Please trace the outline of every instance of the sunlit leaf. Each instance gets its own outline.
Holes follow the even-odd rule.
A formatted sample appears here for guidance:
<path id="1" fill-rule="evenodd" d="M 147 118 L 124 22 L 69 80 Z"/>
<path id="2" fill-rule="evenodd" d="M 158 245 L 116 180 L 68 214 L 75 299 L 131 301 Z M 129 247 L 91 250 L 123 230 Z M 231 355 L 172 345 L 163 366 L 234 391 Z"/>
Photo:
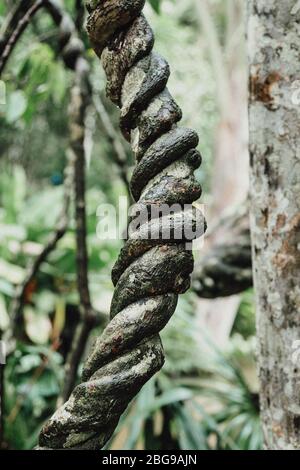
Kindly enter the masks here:
<path id="1" fill-rule="evenodd" d="M 55 313 L 54 317 L 52 334 L 51 335 L 53 340 L 58 338 L 60 335 L 64 327 L 66 318 L 66 307 L 65 300 L 62 298 L 58 298 L 56 301 Z"/>
<path id="2" fill-rule="evenodd" d="M 0 260 L 0 277 L 1 277 L 6 280 L 13 284 L 19 284 L 23 281 L 25 274 L 25 270 L 19 266 L 15 265 L 4 260 Z"/>
<path id="3" fill-rule="evenodd" d="M 50 337 L 51 332 L 52 328 L 51 322 L 47 316 L 36 313 L 34 309 L 27 305 L 24 310 L 25 325 L 25 329 L 28 336 L 34 343 L 39 344 L 43 344 L 47 343 Z"/>
<path id="4" fill-rule="evenodd" d="M 25 113 L 27 106 L 27 100 L 26 96 L 24 92 L 20 90 L 18 90 L 8 94 L 7 99 L 6 115 L 6 119 L 9 124 L 11 124 L 17 121 Z"/>
<path id="5" fill-rule="evenodd" d="M 2 294 L 0 294 L 0 330 L 4 331 L 5 330 L 8 328 L 9 324 L 9 318 L 6 306 L 5 300 Z"/>
<path id="6" fill-rule="evenodd" d="M 15 289 L 13 285 L 7 281 L 3 279 L 0 278 L 0 292 L 10 297 L 14 297 L 13 296 L 15 292 Z"/>

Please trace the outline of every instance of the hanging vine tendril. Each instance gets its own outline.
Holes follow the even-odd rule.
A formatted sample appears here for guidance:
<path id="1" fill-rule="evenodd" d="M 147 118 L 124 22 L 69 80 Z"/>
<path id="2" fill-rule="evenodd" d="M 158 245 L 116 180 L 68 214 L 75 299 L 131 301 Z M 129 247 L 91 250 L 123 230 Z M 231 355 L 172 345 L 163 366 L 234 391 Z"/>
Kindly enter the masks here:
<path id="1" fill-rule="evenodd" d="M 198 227 L 193 237 L 201 236 L 206 226 L 200 211 L 194 208 L 186 212 L 179 210 L 168 216 L 154 217 L 131 232 L 114 268 L 112 276 L 115 289 L 111 307 L 111 321 L 97 341 L 84 366 L 82 383 L 76 387 L 67 403 L 58 410 L 43 428 L 40 437 L 40 448 L 81 449 L 101 449 L 108 440 L 116 427 L 122 413 L 141 388 L 163 365 L 164 357 L 159 333 L 169 320 L 175 311 L 178 295 L 188 289 L 193 268 L 193 257 L 191 251 L 186 249 L 184 237 L 178 240 L 178 229 L 184 236 L 186 227 Z M 145 0 L 88 0 L 87 7 L 89 12 L 88 33 L 95 52 L 100 57 L 107 76 L 107 96 L 121 108 L 120 126 L 125 138 L 130 141 L 137 161 L 131 181 L 131 190 L 136 203 L 132 221 L 141 209 L 176 203 L 180 208 L 198 199 L 202 189 L 194 176 L 194 171 L 201 164 L 201 157 L 196 148 L 198 141 L 197 133 L 189 129 L 176 127 L 181 117 L 181 111 L 166 88 L 169 75 L 169 66 L 161 56 L 153 51 L 154 38 L 151 28 L 142 13 Z M 146 236 L 153 227 L 157 230 L 158 238 L 150 239 Z M 164 229 L 167 224 L 170 236 L 166 239 Z"/>

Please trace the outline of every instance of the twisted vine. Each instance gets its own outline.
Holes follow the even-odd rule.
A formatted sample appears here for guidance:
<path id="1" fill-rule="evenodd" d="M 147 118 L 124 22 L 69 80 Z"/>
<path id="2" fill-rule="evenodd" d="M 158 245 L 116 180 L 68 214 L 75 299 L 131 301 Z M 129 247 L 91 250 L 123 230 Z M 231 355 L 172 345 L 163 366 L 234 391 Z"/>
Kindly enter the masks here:
<path id="1" fill-rule="evenodd" d="M 81 384 L 76 387 L 68 401 L 54 415 L 43 428 L 40 437 L 40 448 L 81 449 L 101 449 L 110 438 L 124 410 L 141 388 L 163 365 L 164 357 L 159 333 L 174 313 L 179 295 L 189 288 L 193 262 L 192 251 L 187 250 L 184 238 L 177 240 L 178 228 L 185 235 L 185 227 L 198 227 L 193 237 L 203 234 L 205 224 L 201 212 L 194 208 L 185 213 L 181 209 L 170 215 L 150 219 L 132 231 L 114 267 L 112 277 L 115 289 L 111 307 L 111 321 L 97 341 L 84 366 Z M 87 7 L 89 12 L 88 33 L 95 52 L 100 57 L 107 76 L 107 96 L 121 108 L 120 127 L 126 139 L 130 141 L 137 161 L 131 181 L 131 190 L 136 203 L 133 220 L 142 208 L 160 207 L 164 204 L 178 204 L 179 208 L 198 199 L 202 190 L 194 175 L 194 171 L 201 164 L 201 157 L 196 148 L 199 139 L 194 131 L 176 126 L 181 117 L 181 111 L 166 88 L 169 75 L 168 63 L 153 50 L 154 39 L 152 31 L 142 12 L 145 0 L 88 0 Z M 155 240 L 147 238 L 148 231 L 155 228 L 158 234 Z M 165 237 L 164 227 L 170 227 L 169 238 Z"/>

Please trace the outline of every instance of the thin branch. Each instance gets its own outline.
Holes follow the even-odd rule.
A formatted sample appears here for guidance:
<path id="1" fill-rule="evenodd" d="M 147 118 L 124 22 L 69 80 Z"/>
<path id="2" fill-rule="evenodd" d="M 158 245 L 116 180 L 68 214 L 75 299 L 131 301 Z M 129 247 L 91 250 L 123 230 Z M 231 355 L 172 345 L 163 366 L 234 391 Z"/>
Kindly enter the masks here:
<path id="1" fill-rule="evenodd" d="M 74 37 L 80 42 L 80 47 L 83 51 L 83 44 L 76 34 L 76 28 L 80 31 L 79 19 L 83 20 L 83 9 L 78 5 L 82 2 L 77 2 L 76 6 L 78 14 L 76 27 L 69 15 L 60 10 L 56 4 L 51 0 L 39 0 L 26 12 L 24 16 L 20 18 L 20 14 L 24 13 L 24 8 L 29 6 L 30 1 L 23 1 L 20 6 L 13 16 L 11 21 L 7 27 L 5 37 L 12 31 L 11 37 L 7 40 L 7 44 L 0 59 L 0 76 L 18 40 L 28 25 L 30 21 L 41 6 L 45 7 L 55 23 L 59 28 L 63 23 L 64 27 L 61 36 L 61 47 L 62 57 L 67 67 L 74 71 L 75 63 L 69 60 L 68 54 L 63 52 L 66 40 L 69 44 Z M 120 176 L 126 188 L 130 201 L 131 195 L 129 187 L 129 182 L 127 174 L 127 159 L 126 152 L 112 124 L 108 114 L 99 96 L 94 96 L 94 105 L 108 138 L 109 142 L 114 150 L 113 155 L 114 161 L 118 167 Z M 87 86 L 91 87 L 88 76 L 87 79 Z M 15 28 L 12 33 L 13 25 Z"/>
<path id="2" fill-rule="evenodd" d="M 224 9 L 226 25 L 225 34 L 225 48 L 226 50 L 228 45 L 231 41 L 232 36 L 234 33 L 236 28 L 235 15 L 235 0 L 226 0 Z"/>
<path id="3" fill-rule="evenodd" d="M 85 133 L 85 119 L 88 103 L 89 105 L 89 93 L 86 86 L 87 69 L 83 60 L 79 58 L 76 63 L 76 79 L 71 94 L 70 119 L 70 131 L 71 145 L 75 161 L 75 175 L 74 179 L 75 201 L 76 234 L 77 254 L 77 281 L 80 303 L 80 312 L 82 316 L 82 322 L 77 329 L 71 350 L 67 359 L 65 370 L 65 381 L 63 390 L 61 396 L 58 401 L 58 404 L 65 402 L 69 397 L 76 383 L 78 368 L 91 332 L 97 322 L 97 317 L 102 324 L 105 320 L 105 315 L 100 314 L 93 309 L 90 295 L 88 277 L 88 252 L 87 248 L 86 203 L 85 197 L 86 193 L 85 181 L 86 169 L 86 164 L 84 143 Z"/>
<path id="4" fill-rule="evenodd" d="M 0 29 L 0 56 L 1 56 L 8 41 L 12 34 L 16 28 L 20 20 L 33 3 L 33 0 L 21 0 L 18 4 L 13 7 L 8 13 Z"/>
<path id="5" fill-rule="evenodd" d="M 76 95 L 73 98 L 73 102 L 77 100 L 79 109 L 72 109 L 75 114 L 75 121 L 71 122 L 71 142 L 75 158 L 75 206 L 76 227 L 77 253 L 78 287 L 81 303 L 85 310 L 90 308 L 91 304 L 87 278 L 88 266 L 88 258 L 86 242 L 87 235 L 86 220 L 86 206 L 85 195 L 86 191 L 85 178 L 86 169 L 85 164 L 84 137 L 85 132 L 84 125 L 84 120 L 86 109 L 86 103 L 82 102 L 86 99 L 80 91 L 78 86 L 71 92 Z"/>
<path id="6" fill-rule="evenodd" d="M 120 177 L 124 184 L 130 201 L 132 201 L 130 190 L 129 180 L 127 174 L 127 158 L 126 151 L 114 127 L 102 101 L 98 93 L 93 89 L 88 75 L 84 78 L 86 81 L 86 87 L 91 90 L 91 94 L 93 97 L 93 104 L 105 132 L 107 138 L 113 149 L 112 157 L 119 171 Z M 72 19 L 58 8 L 52 0 L 46 0 L 45 5 L 54 22 L 60 27 L 63 24 L 65 28 L 68 24 L 68 31 L 62 31 L 62 38 L 66 37 L 67 33 L 69 35 L 68 42 L 69 43 L 76 38 L 78 47 L 84 49 L 83 44 L 77 33 L 81 33 L 81 28 L 78 22 L 80 18 L 82 22 L 84 14 L 83 9 L 81 10 L 76 4 L 77 12 L 78 12 L 76 24 L 72 23 Z M 67 59 L 64 48 L 61 51 L 62 57 L 67 67 L 68 67 L 74 70 L 76 65 L 75 61 L 70 64 Z M 82 51 L 81 54 L 82 60 L 86 61 L 86 60 Z"/>
<path id="7" fill-rule="evenodd" d="M 32 5 L 18 23 L 16 29 L 14 30 L 5 46 L 0 58 L 0 76 L 1 76 L 5 66 L 17 43 L 22 34 L 34 16 L 44 4 L 44 0 L 38 0 Z"/>
<path id="8" fill-rule="evenodd" d="M 84 4 L 82 0 L 76 0 L 75 5 L 75 25 L 78 32 L 80 33 L 82 29 L 83 20 L 85 12 Z"/>
<path id="9" fill-rule="evenodd" d="M 115 163 L 118 169 L 120 177 L 122 180 L 126 188 L 128 196 L 130 201 L 132 200 L 129 181 L 127 173 L 127 157 L 126 152 L 118 136 L 109 116 L 101 99 L 98 93 L 93 96 L 93 103 L 98 116 L 100 120 L 104 130 L 107 138 L 113 149 L 113 153 L 112 155 Z"/>
<path id="10" fill-rule="evenodd" d="M 92 92 L 92 86 L 87 73 L 84 79 L 86 82 L 86 87 L 91 90 L 91 95 L 93 95 L 93 104 L 105 132 L 107 138 L 113 149 L 112 157 L 118 169 L 120 177 L 124 184 L 130 201 L 132 201 L 132 199 L 127 171 L 127 156 L 123 145 L 114 127 L 98 92 Z M 83 44 L 76 32 L 81 30 L 79 23 L 75 26 L 70 17 L 59 9 L 52 0 L 45 0 L 45 6 L 54 21 L 59 28 L 63 23 L 65 30 L 67 25 L 67 30 L 62 31 L 61 37 L 64 45 L 65 38 L 68 34 L 68 44 L 76 37 L 78 50 L 81 48 L 84 50 Z M 76 65 L 75 61 L 70 63 L 63 47 L 61 53 L 67 67 L 74 70 Z M 88 66 L 83 54 L 81 51 L 82 60 L 85 61 L 86 66 Z M 82 12 L 81 21 L 83 18 L 83 14 Z"/>
<path id="11" fill-rule="evenodd" d="M 227 70 L 224 62 L 223 53 L 216 28 L 214 24 L 207 0 L 196 0 L 196 6 L 198 21 L 204 31 L 207 41 L 211 59 L 211 61 L 214 71 L 217 84 L 217 92 L 219 105 L 223 116 L 227 114 L 228 108 L 227 97 L 229 96 L 228 89 L 229 88 Z"/>
<path id="12" fill-rule="evenodd" d="M 34 279 L 38 272 L 43 262 L 45 262 L 49 255 L 56 247 L 58 242 L 64 235 L 68 227 L 69 217 L 69 210 L 71 198 L 74 175 L 74 161 L 70 152 L 68 152 L 68 163 L 65 169 L 64 188 L 64 198 L 62 210 L 58 218 L 57 227 L 55 231 L 50 236 L 48 241 L 39 255 L 33 262 L 28 271 L 22 284 L 19 286 L 18 291 L 13 303 L 11 318 L 13 332 L 17 336 L 22 322 L 22 312 L 27 288 Z"/>
<path id="13" fill-rule="evenodd" d="M 244 36 L 244 32 L 245 28 L 243 20 L 243 8 L 242 3 L 238 0 L 227 0 L 226 5 L 226 31 L 224 48 L 225 54 L 225 62 L 228 63 L 228 68 L 232 69 L 233 67 L 240 59 L 241 54 L 245 56 L 245 53 L 239 45 L 243 42 Z"/>
<path id="14" fill-rule="evenodd" d="M 132 200 L 127 172 L 127 156 L 123 145 L 114 127 L 102 101 L 98 91 L 93 90 L 93 104 L 104 130 L 107 138 L 113 149 L 112 157 L 119 171 L 119 175 L 125 186 L 129 199 Z M 73 37 L 76 38 L 81 42 L 76 33 L 81 31 L 80 25 L 72 23 L 72 19 L 66 14 L 59 10 L 52 0 L 46 0 L 45 5 L 56 24 L 60 26 L 61 24 L 68 25 L 69 31 L 69 43 Z M 91 89 L 92 87 L 88 75 L 85 78 L 87 88 Z M 74 70 L 75 62 L 69 67 Z M 64 50 L 62 50 L 63 59 L 66 61 L 64 54 Z M 79 21 L 79 14 L 76 20 Z M 81 21 L 83 17 L 83 13 L 82 11 Z"/>
<path id="15" fill-rule="evenodd" d="M 90 67 L 82 52 L 81 40 L 74 42 L 72 53 L 75 59 L 69 63 L 68 54 L 65 54 L 65 50 L 72 41 L 73 37 L 77 37 L 75 28 L 68 17 L 68 23 L 70 28 L 68 42 L 62 49 L 61 53 L 66 65 L 75 71 L 75 82 L 71 92 L 71 104 L 69 112 L 70 122 L 70 141 L 75 163 L 74 170 L 74 184 L 77 256 L 77 281 L 82 321 L 76 331 L 71 350 L 68 356 L 65 367 L 65 379 L 63 391 L 58 400 L 58 404 L 65 402 L 69 397 L 76 383 L 79 365 L 85 350 L 91 332 L 97 323 L 103 324 L 106 319 L 105 315 L 94 310 L 91 303 L 88 278 L 88 261 L 86 217 L 86 202 L 85 198 L 86 192 L 85 182 L 86 170 L 86 163 L 84 142 L 85 138 L 85 120 L 87 108 L 90 101 L 91 88 L 88 75 Z M 49 12 L 58 25 L 65 24 L 64 17 L 60 11 L 55 9 L 53 2 L 46 1 L 50 7 Z"/>
<path id="16" fill-rule="evenodd" d="M 90 334 L 94 327 L 98 325 L 103 325 L 106 319 L 104 315 L 99 319 L 96 317 L 100 314 L 96 314 L 91 308 L 88 312 L 88 316 L 84 314 L 82 323 L 78 327 L 75 333 L 71 349 L 65 365 L 65 378 L 62 392 L 57 401 L 57 405 L 58 407 L 68 400 L 76 384 L 79 366 L 85 351 Z"/>
<path id="17" fill-rule="evenodd" d="M 4 370 L 5 366 L 4 364 L 0 364 L 0 450 L 3 449 L 4 445 Z M 0 341 L 1 339 L 1 331 L 0 333 Z"/>

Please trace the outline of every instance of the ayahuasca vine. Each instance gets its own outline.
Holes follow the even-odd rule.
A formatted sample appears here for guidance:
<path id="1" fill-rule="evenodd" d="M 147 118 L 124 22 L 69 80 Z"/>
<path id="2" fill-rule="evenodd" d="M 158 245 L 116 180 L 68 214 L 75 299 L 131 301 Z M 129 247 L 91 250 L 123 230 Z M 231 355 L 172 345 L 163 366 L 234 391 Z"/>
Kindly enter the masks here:
<path id="1" fill-rule="evenodd" d="M 132 220 L 143 210 L 149 211 L 153 207 L 175 204 L 181 209 L 167 216 L 153 217 L 131 232 L 114 268 L 112 277 L 115 289 L 111 307 L 111 321 L 96 342 L 93 349 L 84 366 L 82 383 L 76 387 L 70 398 L 53 416 L 43 428 L 40 437 L 40 448 L 79 449 L 101 449 L 114 432 L 121 415 L 137 392 L 163 366 L 164 356 L 159 333 L 174 313 L 179 295 L 189 288 L 193 262 L 192 252 L 186 248 L 185 227 L 199 227 L 194 232 L 194 237 L 200 236 L 206 228 L 202 213 L 195 208 L 183 212 L 183 204 L 189 204 L 198 199 L 201 193 L 201 188 L 194 175 L 194 170 L 200 166 L 201 158 L 197 150 L 198 136 L 194 131 L 176 126 L 181 117 L 181 111 L 166 87 L 170 72 L 167 62 L 153 50 L 154 39 L 152 31 L 142 12 L 145 0 L 88 0 L 87 7 L 89 12 L 88 33 L 95 52 L 100 57 L 107 76 L 107 95 L 121 109 L 120 124 L 123 135 L 130 142 L 137 162 L 131 181 L 131 192 L 136 202 Z M 151 240 L 146 236 L 155 227 L 159 236 Z M 164 229 L 167 224 L 170 229 L 167 239 Z M 184 236 L 178 240 L 178 229 Z"/>

